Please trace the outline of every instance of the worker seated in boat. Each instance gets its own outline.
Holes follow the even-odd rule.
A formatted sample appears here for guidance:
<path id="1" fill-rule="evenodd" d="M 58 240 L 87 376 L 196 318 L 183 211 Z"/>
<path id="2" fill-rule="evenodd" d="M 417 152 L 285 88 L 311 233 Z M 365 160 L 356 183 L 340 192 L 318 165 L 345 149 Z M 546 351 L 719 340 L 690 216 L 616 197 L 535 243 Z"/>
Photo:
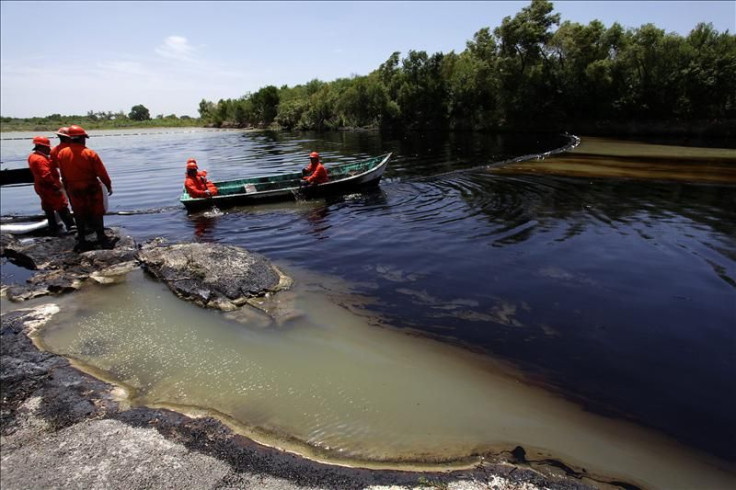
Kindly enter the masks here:
<path id="1" fill-rule="evenodd" d="M 309 155 L 310 161 L 309 165 L 303 169 L 302 173 L 303 175 L 300 185 L 314 185 L 324 183 L 328 181 L 328 176 L 326 168 L 322 164 L 319 153 L 313 152 Z"/>
<path id="2" fill-rule="evenodd" d="M 204 170 L 199 170 L 195 159 L 191 158 L 187 162 L 187 172 L 185 182 L 185 188 L 190 197 L 197 198 L 203 198 L 215 196 L 218 194 L 218 190 L 214 183 L 206 179 L 207 172 Z"/>

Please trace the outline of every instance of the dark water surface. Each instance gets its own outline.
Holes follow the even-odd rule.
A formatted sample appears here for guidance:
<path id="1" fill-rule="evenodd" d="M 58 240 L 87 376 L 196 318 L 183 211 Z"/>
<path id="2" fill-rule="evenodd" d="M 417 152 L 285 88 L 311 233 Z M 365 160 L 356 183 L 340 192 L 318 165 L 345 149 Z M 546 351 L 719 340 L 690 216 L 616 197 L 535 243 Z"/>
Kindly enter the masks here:
<path id="1" fill-rule="evenodd" d="M 107 216 L 107 226 L 120 226 L 140 241 L 160 235 L 173 241 L 200 240 L 233 244 L 261 253 L 278 262 L 339 277 L 375 300 L 367 307 L 392 327 L 414 330 L 515 364 L 531 378 L 596 412 L 630 419 L 729 461 L 736 461 L 736 386 L 736 181 L 702 182 L 677 178 L 678 167 L 647 177 L 566 173 L 562 160 L 530 162 L 525 173 L 495 162 L 561 147 L 567 138 L 529 135 L 386 138 L 373 133 L 274 134 L 191 130 L 93 135 L 88 145 L 99 152 L 111 175 L 115 193 L 110 199 L 110 211 L 143 213 Z M 187 157 L 195 157 L 214 180 L 292 171 L 304 165 L 308 152 L 319 150 L 326 165 L 392 151 L 395 155 L 378 189 L 328 200 L 230 209 L 220 214 L 188 215 L 178 202 Z M 2 188 L 2 215 L 40 213 L 37 198 L 30 187 Z M 3 168 L 22 166 L 31 145 L 2 135 Z M 736 166 L 736 150 L 724 150 L 715 157 L 721 167 Z M 655 150 L 639 161 L 644 166 L 673 163 Z M 642 150 L 638 142 L 608 142 L 606 151 Z M 544 164 L 560 164 L 556 172 L 536 173 Z M 642 155 L 635 151 L 625 159 L 628 165 Z M 689 166 L 707 165 L 694 157 Z"/>

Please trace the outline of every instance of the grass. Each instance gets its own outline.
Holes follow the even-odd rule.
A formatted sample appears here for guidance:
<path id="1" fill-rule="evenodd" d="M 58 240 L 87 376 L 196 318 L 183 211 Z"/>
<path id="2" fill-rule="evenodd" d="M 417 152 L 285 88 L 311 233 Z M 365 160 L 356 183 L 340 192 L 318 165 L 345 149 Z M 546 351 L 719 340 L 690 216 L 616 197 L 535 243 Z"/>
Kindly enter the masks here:
<path id="1" fill-rule="evenodd" d="M 27 132 L 55 132 L 58 128 L 75 124 L 80 125 L 87 130 L 108 129 L 137 128 L 187 127 L 204 127 L 203 122 L 197 118 L 170 118 L 152 119 L 144 121 L 136 121 L 128 119 L 114 120 L 93 120 L 83 116 L 78 117 L 71 116 L 61 119 L 37 118 L 9 118 L 5 117 L 0 120 L 0 132 L 22 131 Z"/>

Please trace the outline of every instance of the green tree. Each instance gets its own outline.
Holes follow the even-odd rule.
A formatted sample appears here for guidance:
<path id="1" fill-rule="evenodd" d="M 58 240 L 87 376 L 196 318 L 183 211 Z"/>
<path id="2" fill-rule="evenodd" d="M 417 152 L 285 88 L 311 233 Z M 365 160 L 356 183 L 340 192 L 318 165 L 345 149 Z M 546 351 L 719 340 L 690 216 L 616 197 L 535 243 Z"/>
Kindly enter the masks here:
<path id="1" fill-rule="evenodd" d="M 319 91 L 312 94 L 309 98 L 309 105 L 303 116 L 302 120 L 305 128 L 312 129 L 319 129 L 334 128 L 338 126 L 336 110 L 336 91 L 333 84 L 324 84 Z"/>
<path id="2" fill-rule="evenodd" d="M 253 106 L 252 102 L 248 96 L 244 96 L 233 103 L 233 114 L 232 116 L 234 120 L 238 125 L 243 126 L 248 124 L 252 124 L 255 118 Z"/>
<path id="3" fill-rule="evenodd" d="M 558 96 L 555 105 L 556 113 L 568 120 L 587 119 L 596 119 L 602 117 L 611 118 L 610 110 L 614 100 L 613 56 L 621 46 L 620 41 L 620 26 L 616 24 L 609 31 L 599 20 L 594 20 L 586 26 L 568 21 L 562 23 L 549 41 L 549 50 L 555 62 L 553 70 Z"/>
<path id="4" fill-rule="evenodd" d="M 436 53 L 429 57 L 426 52 L 411 50 L 406 58 L 402 62 L 401 82 L 397 96 L 397 103 L 401 110 L 401 116 L 404 126 L 409 129 L 419 127 L 444 128 L 447 122 L 447 91 L 442 62 L 444 57 L 443 53 Z"/>
<path id="5" fill-rule="evenodd" d="M 271 124 L 274 120 L 278 112 L 279 98 L 278 88 L 272 85 L 262 88 L 251 96 L 251 100 L 254 114 L 258 121 L 265 125 Z"/>
<path id="6" fill-rule="evenodd" d="M 399 67 L 400 59 L 400 52 L 396 51 L 383 63 L 379 67 L 377 70 L 378 76 L 383 85 L 388 88 L 390 97 L 395 100 L 397 96 L 400 80 L 401 71 Z"/>
<path id="7" fill-rule="evenodd" d="M 150 120 L 151 118 L 149 110 L 143 105 L 139 104 L 132 107 L 130 113 L 128 114 L 128 118 L 135 121 L 143 121 Z"/>
<path id="8" fill-rule="evenodd" d="M 199 104 L 198 109 L 199 114 L 201 119 L 209 121 L 213 114 L 215 108 L 213 103 L 204 99 L 202 99 Z"/>
<path id="9" fill-rule="evenodd" d="M 494 127 L 497 122 L 496 109 L 497 105 L 499 82 L 497 74 L 497 68 L 498 60 L 496 43 L 488 28 L 483 28 L 474 35 L 474 39 L 466 44 L 466 50 L 459 55 L 446 56 L 445 63 L 452 68 L 448 70 L 448 108 L 451 126 L 456 129 L 489 129 Z"/>
<path id="10" fill-rule="evenodd" d="M 388 112 L 387 107 L 390 101 L 386 87 L 381 83 L 377 75 L 362 77 L 354 77 L 347 85 L 344 91 L 342 91 L 337 101 L 337 111 L 346 125 L 354 127 L 365 126 L 377 126 L 381 124 L 382 115 Z"/>
<path id="11" fill-rule="evenodd" d="M 304 126 L 303 115 L 306 111 L 308 109 L 309 103 L 307 99 L 300 99 L 294 98 L 279 104 L 278 112 L 274 122 L 287 129 L 292 129 L 301 128 Z"/>
<path id="12" fill-rule="evenodd" d="M 217 127 L 221 127 L 225 123 L 230 120 L 229 117 L 231 110 L 233 104 L 231 99 L 220 99 L 217 103 L 212 106 L 208 119 L 213 125 Z"/>
<path id="13" fill-rule="evenodd" d="M 685 60 L 681 68 L 682 84 L 678 107 L 679 112 L 685 116 L 699 119 L 710 118 L 736 118 L 736 36 L 717 32 L 711 24 L 699 23 L 689 34 L 684 42 Z"/>
<path id="14" fill-rule="evenodd" d="M 551 66 L 547 61 L 547 45 L 552 37 L 551 27 L 559 23 L 560 14 L 552 14 L 553 4 L 546 0 L 533 0 L 530 5 L 524 8 L 512 18 L 507 16 L 503 20 L 501 25 L 493 31 L 499 42 L 499 54 L 498 67 L 500 79 L 500 93 L 505 119 L 528 122 L 536 121 L 544 116 L 550 105 L 555 99 L 555 89 L 550 71 Z"/>

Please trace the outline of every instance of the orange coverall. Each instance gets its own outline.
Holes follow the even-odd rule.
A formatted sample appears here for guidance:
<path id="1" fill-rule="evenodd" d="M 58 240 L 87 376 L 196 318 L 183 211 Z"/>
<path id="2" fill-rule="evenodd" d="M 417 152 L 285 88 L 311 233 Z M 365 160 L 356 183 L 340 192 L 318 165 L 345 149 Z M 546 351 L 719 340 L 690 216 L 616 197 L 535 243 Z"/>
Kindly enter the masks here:
<path id="1" fill-rule="evenodd" d="M 308 176 L 303 179 L 312 184 L 320 184 L 328 181 L 328 175 L 326 170 L 321 161 L 314 163 L 310 162 L 310 164 L 305 169 L 308 175 Z"/>
<path id="2" fill-rule="evenodd" d="M 71 202 L 72 209 L 76 215 L 99 218 L 105 215 L 102 191 L 97 179 L 99 178 L 109 191 L 112 187 L 110 178 L 103 163 L 96 152 L 78 143 L 70 143 L 67 147 L 60 150 L 56 156 L 63 181 Z"/>
<path id="3" fill-rule="evenodd" d="M 58 153 L 60 150 L 69 146 L 69 142 L 62 142 L 51 149 L 50 157 L 51 165 L 55 168 L 59 169 L 58 160 Z"/>
<path id="4" fill-rule="evenodd" d="M 68 202 L 62 191 L 62 186 L 57 169 L 46 155 L 40 152 L 35 151 L 29 155 L 28 160 L 29 167 L 34 177 L 34 189 L 41 199 L 41 206 L 44 211 L 60 211 L 68 206 Z"/>
<path id="5" fill-rule="evenodd" d="M 210 195 L 213 196 L 217 195 L 218 190 L 214 183 L 206 179 L 207 171 L 198 171 L 196 177 L 193 177 L 188 174 L 185 180 L 185 187 L 190 197 L 199 198 L 207 197 L 206 191 L 210 190 Z"/>

